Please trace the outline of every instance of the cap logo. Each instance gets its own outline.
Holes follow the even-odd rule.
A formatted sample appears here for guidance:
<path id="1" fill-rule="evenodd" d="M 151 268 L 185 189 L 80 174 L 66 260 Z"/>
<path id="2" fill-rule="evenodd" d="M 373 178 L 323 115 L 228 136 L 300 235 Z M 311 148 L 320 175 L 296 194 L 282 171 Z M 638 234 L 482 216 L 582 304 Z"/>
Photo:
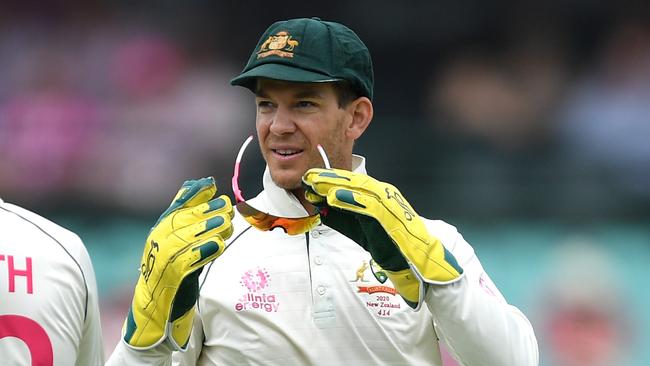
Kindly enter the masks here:
<path id="1" fill-rule="evenodd" d="M 274 55 L 281 57 L 293 58 L 294 54 L 293 51 L 295 47 L 299 45 L 298 41 L 293 39 L 289 33 L 285 31 L 281 31 L 273 35 L 269 36 L 262 44 L 257 54 L 257 59 L 258 59 Z"/>

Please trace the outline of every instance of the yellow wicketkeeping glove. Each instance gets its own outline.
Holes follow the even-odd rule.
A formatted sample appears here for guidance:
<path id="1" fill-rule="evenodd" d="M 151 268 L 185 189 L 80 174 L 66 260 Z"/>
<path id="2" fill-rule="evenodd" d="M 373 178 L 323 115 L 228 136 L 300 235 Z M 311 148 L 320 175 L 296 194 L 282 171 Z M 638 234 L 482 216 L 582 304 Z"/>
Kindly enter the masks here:
<path id="1" fill-rule="evenodd" d="M 131 308 L 123 329 L 123 338 L 126 344 L 135 349 L 149 349 L 167 339 L 174 349 L 182 350 L 186 348 L 191 331 L 194 314 L 194 308 L 199 292 L 198 278 L 203 266 L 223 253 L 225 246 L 223 241 L 231 236 L 233 231 L 231 220 L 233 216 L 233 209 L 230 199 L 224 195 L 214 198 L 217 189 L 213 178 L 203 178 L 198 180 L 186 181 L 178 192 L 169 208 L 162 214 L 150 232 L 146 241 L 140 269 L 141 273 L 136 286 Z"/>
<path id="2" fill-rule="evenodd" d="M 463 271 L 452 254 L 446 250 L 440 240 L 429 234 L 422 220 L 394 186 L 376 180 L 370 176 L 337 169 L 310 169 L 303 177 L 303 184 L 306 189 L 305 198 L 319 208 L 322 223 L 337 230 L 359 244 L 370 253 L 374 261 L 379 264 L 405 301 L 414 309 L 418 309 L 423 300 L 425 283 L 440 284 L 452 283 L 461 278 Z"/>

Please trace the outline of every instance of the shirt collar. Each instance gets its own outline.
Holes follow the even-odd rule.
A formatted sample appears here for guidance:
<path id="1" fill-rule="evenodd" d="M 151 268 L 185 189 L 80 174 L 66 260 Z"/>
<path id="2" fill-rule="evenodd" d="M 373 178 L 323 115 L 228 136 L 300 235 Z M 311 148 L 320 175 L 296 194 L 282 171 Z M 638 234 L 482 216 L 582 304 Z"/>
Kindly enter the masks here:
<path id="1" fill-rule="evenodd" d="M 298 199 L 290 192 L 277 186 L 272 180 L 268 166 L 267 166 L 264 172 L 263 179 L 263 185 L 264 189 L 259 195 L 248 202 L 251 206 L 261 211 L 277 216 L 290 218 L 293 217 L 304 217 L 310 215 L 300 203 Z M 356 173 L 366 174 L 365 158 L 359 155 L 353 155 L 352 160 L 352 171 Z"/>

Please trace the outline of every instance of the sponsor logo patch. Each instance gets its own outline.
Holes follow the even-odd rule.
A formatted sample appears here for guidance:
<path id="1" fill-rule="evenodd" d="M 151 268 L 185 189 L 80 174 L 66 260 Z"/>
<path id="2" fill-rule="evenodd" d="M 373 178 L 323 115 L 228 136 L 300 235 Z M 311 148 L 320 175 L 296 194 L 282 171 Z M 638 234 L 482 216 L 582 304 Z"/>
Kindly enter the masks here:
<path id="1" fill-rule="evenodd" d="M 234 306 L 235 312 L 248 311 L 278 312 L 279 302 L 276 294 L 269 290 L 271 278 L 266 269 L 260 267 L 246 271 L 241 278 L 240 283 L 245 290 L 245 292 L 237 301 Z"/>

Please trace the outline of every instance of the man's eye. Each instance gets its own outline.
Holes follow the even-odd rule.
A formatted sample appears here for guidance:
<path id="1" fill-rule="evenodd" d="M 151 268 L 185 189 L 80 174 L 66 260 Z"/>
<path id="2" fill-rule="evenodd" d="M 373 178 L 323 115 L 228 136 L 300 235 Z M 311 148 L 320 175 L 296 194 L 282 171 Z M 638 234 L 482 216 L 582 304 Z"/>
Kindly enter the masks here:
<path id="1" fill-rule="evenodd" d="M 300 108 L 307 108 L 316 107 L 316 104 L 310 101 L 300 101 L 297 103 L 297 107 Z"/>
<path id="2" fill-rule="evenodd" d="M 259 109 L 268 109 L 273 107 L 273 104 L 269 101 L 259 101 L 258 104 L 257 103 Z"/>

